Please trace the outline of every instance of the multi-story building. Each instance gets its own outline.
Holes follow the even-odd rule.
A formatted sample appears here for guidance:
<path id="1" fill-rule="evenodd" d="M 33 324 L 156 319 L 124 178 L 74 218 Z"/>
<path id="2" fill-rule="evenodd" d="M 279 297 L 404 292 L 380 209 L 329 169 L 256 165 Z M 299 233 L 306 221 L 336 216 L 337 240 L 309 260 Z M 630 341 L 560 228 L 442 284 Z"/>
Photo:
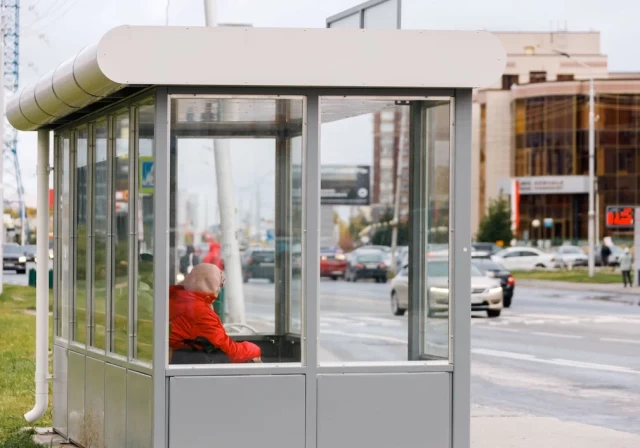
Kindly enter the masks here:
<path id="1" fill-rule="evenodd" d="M 640 203 L 637 191 L 640 186 L 640 113 L 640 76 L 633 74 L 609 73 L 606 56 L 600 52 L 600 35 L 596 32 L 547 32 L 543 33 L 495 33 L 502 41 L 508 55 L 506 71 L 501 80 L 490 88 L 477 91 L 474 97 L 472 228 L 476 229 L 485 214 L 491 199 L 502 193 L 509 194 L 511 179 L 516 178 L 520 184 L 520 223 L 515 235 L 521 239 L 583 240 L 587 238 L 588 184 L 588 110 L 589 76 L 595 77 L 596 107 L 596 139 L 597 213 L 600 236 L 613 234 L 605 230 L 604 211 L 607 205 L 634 205 Z"/>

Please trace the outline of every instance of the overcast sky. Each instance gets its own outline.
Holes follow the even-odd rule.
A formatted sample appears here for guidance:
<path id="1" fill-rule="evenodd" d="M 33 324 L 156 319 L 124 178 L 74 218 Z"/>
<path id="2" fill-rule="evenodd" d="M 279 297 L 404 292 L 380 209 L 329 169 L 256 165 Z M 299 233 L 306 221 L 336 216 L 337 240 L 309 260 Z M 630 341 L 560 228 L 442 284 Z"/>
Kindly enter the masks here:
<path id="1" fill-rule="evenodd" d="M 609 55 L 609 69 L 617 71 L 640 71 L 640 27 L 636 24 L 640 13 L 640 0 L 404 0 L 403 27 L 430 29 L 484 29 L 502 31 L 551 30 L 551 23 L 567 23 L 569 31 L 586 30 L 599 30 L 602 34 L 602 52 Z M 96 42 L 107 30 L 120 25 L 164 25 L 166 2 L 162 0 L 23 0 L 21 6 L 22 37 L 21 42 L 21 86 L 34 82 L 46 72 L 64 60 L 73 56 L 84 47 Z M 261 27 L 325 27 L 325 18 L 361 2 L 360 0 L 218 0 L 218 20 L 222 23 L 246 23 Z M 25 188 L 29 202 L 35 203 L 35 176 L 36 146 L 35 133 L 20 133 L 19 153 Z M 169 25 L 204 25 L 202 0 L 173 0 L 169 10 Z M 274 53 L 274 58 L 296 57 L 284 49 L 281 54 Z"/>

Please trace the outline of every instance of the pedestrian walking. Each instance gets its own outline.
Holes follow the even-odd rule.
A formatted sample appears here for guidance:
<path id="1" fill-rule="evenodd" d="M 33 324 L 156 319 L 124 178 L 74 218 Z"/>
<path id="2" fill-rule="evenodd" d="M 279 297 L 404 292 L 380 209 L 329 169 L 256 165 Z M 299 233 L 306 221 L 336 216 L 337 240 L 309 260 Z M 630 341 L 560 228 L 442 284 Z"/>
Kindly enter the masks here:
<path id="1" fill-rule="evenodd" d="M 629 248 L 625 248 L 624 253 L 620 261 L 620 267 L 622 274 L 624 286 L 626 288 L 628 283 L 629 287 L 632 287 L 631 273 L 632 263 L 632 257 L 630 253 Z"/>
<path id="2" fill-rule="evenodd" d="M 602 266 L 605 267 L 609 265 L 609 258 L 611 254 L 611 250 L 604 242 L 601 248 L 601 254 Z"/>

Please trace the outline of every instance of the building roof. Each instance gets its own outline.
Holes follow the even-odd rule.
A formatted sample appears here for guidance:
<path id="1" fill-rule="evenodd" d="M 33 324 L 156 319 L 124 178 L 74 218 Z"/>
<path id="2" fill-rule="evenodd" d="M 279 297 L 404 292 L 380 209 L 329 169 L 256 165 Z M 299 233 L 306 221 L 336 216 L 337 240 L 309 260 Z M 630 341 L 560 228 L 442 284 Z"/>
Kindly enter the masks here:
<path id="1" fill-rule="evenodd" d="M 506 62 L 505 50 L 499 40 L 490 33 L 479 31 L 362 30 L 350 29 L 291 29 L 224 27 L 141 27 L 125 26 L 112 29 L 95 45 L 86 48 L 45 75 L 35 84 L 26 87 L 11 99 L 7 108 L 7 118 L 18 130 L 33 130 L 62 123 L 69 115 L 82 115 L 83 108 L 99 102 L 125 87 L 143 87 L 157 85 L 194 86 L 330 87 L 405 88 L 476 88 L 490 85 L 498 79 L 504 70 Z"/>

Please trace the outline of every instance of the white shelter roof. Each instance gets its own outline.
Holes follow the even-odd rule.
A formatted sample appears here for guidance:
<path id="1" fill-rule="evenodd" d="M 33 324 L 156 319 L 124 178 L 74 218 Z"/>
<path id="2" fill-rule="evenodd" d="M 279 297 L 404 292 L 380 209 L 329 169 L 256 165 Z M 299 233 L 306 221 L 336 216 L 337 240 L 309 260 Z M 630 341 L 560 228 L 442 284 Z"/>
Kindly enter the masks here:
<path id="1" fill-rule="evenodd" d="M 19 130 L 34 130 L 53 123 L 128 86 L 170 85 L 175 86 L 221 86 L 379 88 L 474 88 L 491 85 L 500 77 L 506 65 L 505 51 L 500 41 L 490 33 L 481 31 L 362 30 L 356 29 L 298 29 L 223 27 L 154 27 L 122 26 L 109 31 L 96 45 L 86 48 L 45 75 L 34 85 L 27 86 L 11 99 L 7 107 L 7 116 L 11 124 Z"/>

